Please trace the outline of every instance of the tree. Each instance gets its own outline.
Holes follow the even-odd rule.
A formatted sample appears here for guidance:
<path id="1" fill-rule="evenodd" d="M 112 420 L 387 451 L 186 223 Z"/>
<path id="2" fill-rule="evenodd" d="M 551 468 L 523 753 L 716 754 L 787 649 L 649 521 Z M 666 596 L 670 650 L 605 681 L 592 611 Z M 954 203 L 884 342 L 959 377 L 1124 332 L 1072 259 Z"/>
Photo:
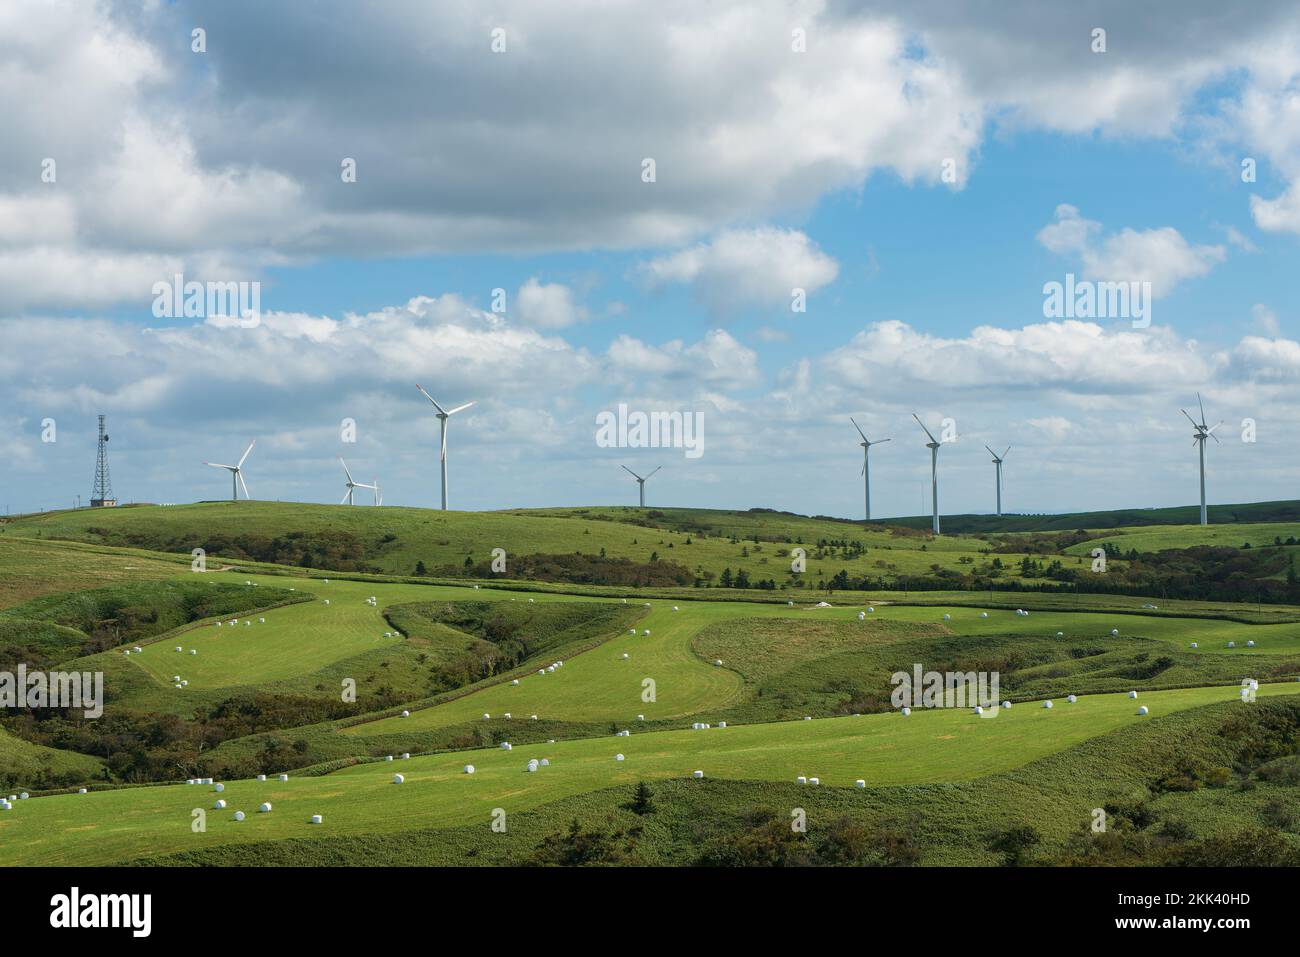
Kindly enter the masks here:
<path id="1" fill-rule="evenodd" d="M 427 576 L 427 571 L 426 566 L 422 560 L 418 560 L 416 564 L 414 572 L 415 576 Z"/>
<path id="2" fill-rule="evenodd" d="M 990 850 L 1003 854 L 1005 865 L 1014 867 L 1022 864 L 1029 849 L 1041 843 L 1041 836 L 1032 825 L 1024 825 L 1009 828 L 995 835 L 989 846 Z"/>
<path id="3" fill-rule="evenodd" d="M 653 801 L 653 791 L 643 779 L 638 784 L 632 799 L 626 806 L 626 808 L 641 816 L 654 812 L 655 808 Z"/>

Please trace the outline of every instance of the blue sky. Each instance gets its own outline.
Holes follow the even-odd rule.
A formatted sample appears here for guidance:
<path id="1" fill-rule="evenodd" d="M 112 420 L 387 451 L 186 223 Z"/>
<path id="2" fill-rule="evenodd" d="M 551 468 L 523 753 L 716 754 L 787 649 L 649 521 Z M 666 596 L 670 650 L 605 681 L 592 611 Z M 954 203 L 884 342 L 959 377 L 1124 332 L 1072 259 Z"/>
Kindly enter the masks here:
<path id="1" fill-rule="evenodd" d="M 64 506 L 89 493 L 95 413 L 111 416 L 115 486 L 123 500 L 188 501 L 225 495 L 226 479 L 201 461 L 231 459 L 256 436 L 247 479 L 255 497 L 338 501 L 341 453 L 361 476 L 380 475 L 387 505 L 436 502 L 435 425 L 415 381 L 446 402 L 478 401 L 452 424 L 452 506 L 490 508 L 632 501 L 636 486 L 617 467 L 663 468 L 651 502 L 857 515 L 860 456 L 847 416 L 896 441 L 872 457 L 876 515 L 920 512 L 929 464 L 910 413 L 956 425 L 940 461 L 944 511 L 989 511 L 992 469 L 982 445 L 1016 446 L 1006 468 L 1007 508 L 1040 511 L 1190 503 L 1196 486 L 1189 430 L 1178 411 L 1201 391 L 1226 443 L 1211 449 L 1211 501 L 1290 497 L 1300 456 L 1286 439 L 1300 423 L 1297 262 L 1300 218 L 1300 17 L 1289 4 L 1260 4 L 1251 17 L 1225 24 L 1211 3 L 1063 8 L 1015 2 L 978 15 L 928 3 L 731 3 L 649 12 L 638 3 L 506 5 L 491 12 L 394 2 L 364 17 L 343 3 L 275 8 L 234 0 L 227 4 L 103 5 L 85 20 L 72 4 L 17 3 L 0 15 L 0 53 L 14 66 L 0 82 L 0 110 L 11 144 L 0 164 L 0 439 L 11 511 Z M 1151 281 L 1156 296 L 1149 330 L 1118 317 L 1063 324 L 1044 318 L 1042 286 L 1072 273 L 1083 281 Z M 253 329 L 214 314 L 191 320 L 154 317 L 151 287 L 178 272 L 197 282 L 261 282 L 261 317 Z M 594 416 L 619 404 L 702 417 L 706 453 L 597 446 Z M 1088 49 L 1096 24 L 1108 29 L 1107 53 Z M 807 312 L 789 310 L 793 287 L 808 289 Z M 340 442 L 342 419 L 359 422 L 358 442 Z M 807 30 L 807 51 L 790 50 L 791 27 Z M 644 157 L 656 159 L 656 182 L 640 180 Z M 41 442 L 45 420 L 58 422 L 59 441 Z M 1257 442 L 1240 440 L 1245 419 L 1258 423 Z M 1242 182 L 1244 157 L 1256 161 L 1256 181 Z M 490 51 L 497 28 L 510 46 Z M 355 159 L 356 183 L 339 175 Z"/>

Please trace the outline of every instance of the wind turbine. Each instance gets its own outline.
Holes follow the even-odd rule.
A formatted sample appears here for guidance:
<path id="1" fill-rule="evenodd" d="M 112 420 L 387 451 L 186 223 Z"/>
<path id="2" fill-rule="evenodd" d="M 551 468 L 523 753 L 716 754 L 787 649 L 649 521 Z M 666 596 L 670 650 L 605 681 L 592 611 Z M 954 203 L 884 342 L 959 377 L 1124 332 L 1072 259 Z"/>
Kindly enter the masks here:
<path id="1" fill-rule="evenodd" d="M 347 490 L 340 504 L 354 505 L 354 492 L 355 488 L 371 489 L 374 493 L 374 505 L 379 505 L 382 501 L 376 478 L 374 484 L 355 483 L 344 461 L 340 455 L 339 460 L 343 466 L 347 480 Z"/>
<path id="2" fill-rule="evenodd" d="M 864 463 L 861 473 L 864 478 L 865 512 L 865 520 L 870 522 L 869 460 L 869 448 L 873 445 L 881 444 L 892 440 L 888 438 L 872 442 L 865 435 L 854 419 L 850 416 L 851 421 L 859 433 L 863 440 L 860 444 L 864 451 Z"/>
<path id="3" fill-rule="evenodd" d="M 237 501 L 238 488 L 242 487 L 246 499 L 251 498 L 243 478 L 241 468 L 255 444 L 253 439 L 235 466 L 206 462 L 203 463 L 212 467 L 224 468 L 231 472 L 232 478 L 232 501 Z"/>
<path id="4" fill-rule="evenodd" d="M 1000 456 L 986 445 L 986 449 L 993 456 L 992 461 L 995 465 L 996 469 L 996 488 L 997 516 L 1002 516 L 1002 465 L 1004 457 L 1009 453 L 1011 446 L 1008 446 L 1006 450 Z"/>
<path id="5" fill-rule="evenodd" d="M 1203 403 L 1198 391 L 1197 396 L 1201 420 L 1198 424 L 1184 409 L 1180 409 L 1184 415 L 1194 425 L 1194 445 L 1199 446 L 1200 484 L 1200 525 L 1208 525 L 1208 520 L 1205 491 L 1205 439 L 1214 438 L 1217 444 L 1221 441 L 1212 432 L 1223 424 L 1222 420 L 1214 426 L 1207 428 Z"/>
<path id="6" fill-rule="evenodd" d="M 937 453 L 941 445 L 924 425 L 917 415 L 913 412 L 913 416 L 930 440 L 927 446 L 931 451 L 932 499 L 933 516 L 932 523 L 933 534 L 940 535 L 940 524 L 937 485 Z"/>
<path id="7" fill-rule="evenodd" d="M 644 492 L 645 482 L 662 468 L 658 467 L 644 477 L 640 476 L 625 466 L 620 466 L 635 478 L 638 483 L 639 489 L 639 501 L 640 507 L 645 507 Z"/>
<path id="8" fill-rule="evenodd" d="M 442 485 L 441 490 L 441 506 L 443 510 L 448 510 L 447 427 L 447 421 L 449 417 L 473 405 L 473 401 L 464 404 L 448 411 L 443 409 L 418 383 L 417 388 L 436 408 L 441 427 L 441 439 L 440 452 Z"/>

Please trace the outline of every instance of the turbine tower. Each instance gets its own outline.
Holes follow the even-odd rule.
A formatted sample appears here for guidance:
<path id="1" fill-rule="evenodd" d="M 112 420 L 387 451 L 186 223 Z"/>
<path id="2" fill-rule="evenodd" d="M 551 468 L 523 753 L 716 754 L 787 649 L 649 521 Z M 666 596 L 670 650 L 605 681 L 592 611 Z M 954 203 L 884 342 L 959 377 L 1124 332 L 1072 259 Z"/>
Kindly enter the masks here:
<path id="1" fill-rule="evenodd" d="M 107 456 L 107 445 L 109 438 L 105 426 L 105 415 L 100 414 L 98 419 L 97 462 L 94 484 L 90 499 L 91 508 L 102 507 L 112 507 L 117 505 L 112 489 Z"/>
<path id="2" fill-rule="evenodd" d="M 992 461 L 995 465 L 996 471 L 996 499 L 997 509 L 996 513 L 999 518 L 1002 514 L 1002 466 L 1003 460 L 1010 450 L 1010 445 L 1000 456 L 986 445 L 986 449 L 993 456 Z"/>
<path id="3" fill-rule="evenodd" d="M 940 534 L 940 523 L 937 486 L 937 453 L 941 445 L 923 424 L 917 415 L 913 412 L 913 416 L 930 440 L 926 445 L 931 451 L 932 505 L 932 530 L 935 535 Z"/>
<path id="4" fill-rule="evenodd" d="M 863 440 L 860 444 L 864 451 L 864 462 L 861 474 L 864 478 L 865 514 L 865 520 L 869 522 L 871 518 L 870 501 L 869 474 L 869 448 L 873 445 L 882 444 L 891 440 L 889 438 L 872 442 L 865 435 L 854 419 L 850 416 L 851 421 Z"/>
<path id="5" fill-rule="evenodd" d="M 441 509 L 448 510 L 448 478 L 447 455 L 447 422 L 450 416 L 474 405 L 473 401 L 461 405 L 448 411 L 443 409 L 418 383 L 417 388 L 436 408 L 441 427 L 440 459 L 441 463 Z"/>
<path id="6" fill-rule="evenodd" d="M 238 464 L 234 466 L 208 462 L 203 463 L 212 467 L 223 468 L 231 472 L 232 478 L 232 501 L 237 501 L 238 488 L 242 487 L 246 500 L 251 498 L 242 475 L 242 466 L 256 443 L 253 439 L 239 460 Z"/>
<path id="7" fill-rule="evenodd" d="M 1217 444 L 1221 441 L 1212 432 L 1224 423 L 1221 421 L 1214 426 L 1207 428 L 1203 403 L 1198 392 L 1197 395 L 1201 420 L 1199 424 L 1183 409 L 1179 409 L 1194 426 L 1194 445 L 1199 446 L 1200 508 L 1200 525 L 1208 525 L 1205 486 L 1205 442 L 1207 438 L 1214 438 Z"/>
<path id="8" fill-rule="evenodd" d="M 639 489 L 639 503 L 640 507 L 645 507 L 645 502 L 644 489 L 646 481 L 662 468 L 658 467 L 644 477 L 642 477 L 625 466 L 620 466 L 635 478 L 638 483 Z"/>
<path id="9" fill-rule="evenodd" d="M 340 455 L 339 460 L 343 466 L 347 480 L 346 486 L 347 490 L 340 504 L 354 505 L 354 490 L 358 488 L 373 490 L 374 495 L 374 505 L 380 505 L 382 500 L 376 477 L 374 484 L 355 483 L 344 461 Z"/>

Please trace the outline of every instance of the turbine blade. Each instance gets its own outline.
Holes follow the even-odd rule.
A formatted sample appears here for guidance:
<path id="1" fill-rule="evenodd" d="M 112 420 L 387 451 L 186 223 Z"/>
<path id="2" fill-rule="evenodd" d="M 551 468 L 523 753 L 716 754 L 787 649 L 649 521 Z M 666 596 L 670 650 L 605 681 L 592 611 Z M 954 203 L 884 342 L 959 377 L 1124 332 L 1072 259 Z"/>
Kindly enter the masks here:
<path id="1" fill-rule="evenodd" d="M 1180 408 L 1180 412 L 1184 415 L 1193 426 L 1198 428 L 1200 427 L 1192 417 L 1185 410 Z"/>
<path id="2" fill-rule="evenodd" d="M 916 413 L 913 413 L 913 417 L 925 432 L 932 442 L 936 442 L 932 434 L 924 425 L 924 424 L 919 418 Z"/>
<path id="3" fill-rule="evenodd" d="M 249 445 L 238 462 L 238 466 L 242 467 L 249 454 L 252 450 L 255 444 L 256 440 L 252 440 Z"/>
<path id="4" fill-rule="evenodd" d="M 474 405 L 476 401 L 470 401 L 450 410 L 447 414 L 449 415 L 453 415 Z"/>
<path id="5" fill-rule="evenodd" d="M 246 499 L 251 499 L 251 496 L 248 490 L 241 471 L 235 469 L 235 475 L 244 492 Z"/>
<path id="6" fill-rule="evenodd" d="M 891 441 L 891 438 L 887 438 L 882 440 L 878 440 L 872 443 L 873 445 L 878 444 L 882 444 Z"/>
<path id="7" fill-rule="evenodd" d="M 229 470 L 234 471 L 236 467 L 223 464 L 208 462 L 205 461 L 204 464 L 213 467 L 223 468 Z"/>
<path id="8" fill-rule="evenodd" d="M 424 388 L 417 383 L 417 389 L 438 409 L 439 413 L 446 414 L 442 407 L 437 403 L 429 393 L 423 389 Z"/>
<path id="9" fill-rule="evenodd" d="M 1201 426 L 1203 429 L 1206 421 L 1203 404 L 1199 391 L 1197 394 L 1198 404 L 1201 416 Z"/>
<path id="10" fill-rule="evenodd" d="M 986 444 L 985 447 L 988 452 L 993 456 L 995 460 L 998 459 L 997 453 L 995 452 Z"/>
<path id="11" fill-rule="evenodd" d="M 634 476 L 638 481 L 643 481 L 642 477 L 625 466 L 619 466 L 630 474 Z"/>
<path id="12" fill-rule="evenodd" d="M 646 478 L 647 479 L 657 473 L 662 467 L 661 466 L 655 468 L 652 472 L 647 475 Z"/>
<path id="13" fill-rule="evenodd" d="M 854 417 L 850 416 L 850 420 L 863 439 L 865 441 L 869 441 L 866 436 L 853 418 Z"/>
<path id="14" fill-rule="evenodd" d="M 351 493 L 351 489 L 349 487 L 349 491 L 345 493 L 341 500 L 339 504 L 341 505 L 346 504 Z"/>
<path id="15" fill-rule="evenodd" d="M 353 482 L 352 481 L 352 477 L 348 468 L 346 465 L 346 463 L 340 455 L 339 460 L 343 467 L 349 483 Z"/>
<path id="16" fill-rule="evenodd" d="M 1002 452 L 1002 456 L 1004 459 L 1009 452 L 1012 446 L 1009 445 L 1004 452 L 1003 454 Z"/>

